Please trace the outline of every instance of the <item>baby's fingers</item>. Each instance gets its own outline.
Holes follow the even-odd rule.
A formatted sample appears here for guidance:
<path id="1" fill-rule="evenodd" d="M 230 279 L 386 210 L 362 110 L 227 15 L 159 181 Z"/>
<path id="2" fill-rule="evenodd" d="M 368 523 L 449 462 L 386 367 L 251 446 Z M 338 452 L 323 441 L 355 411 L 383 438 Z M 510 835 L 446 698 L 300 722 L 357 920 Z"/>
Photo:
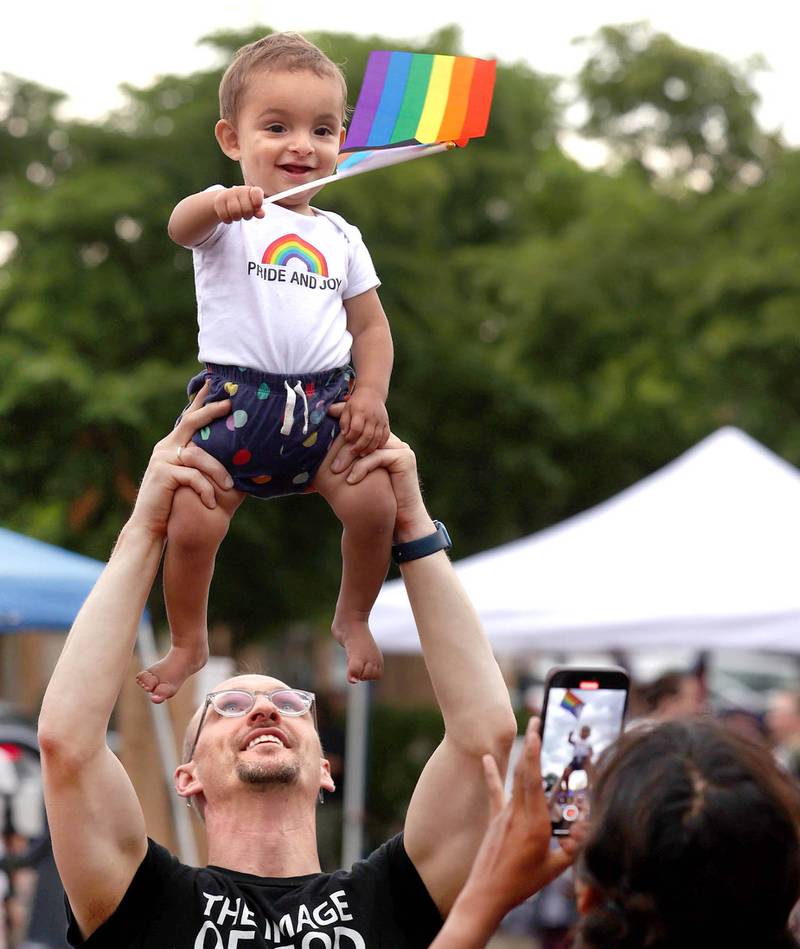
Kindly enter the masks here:
<path id="1" fill-rule="evenodd" d="M 365 420 L 363 415 L 351 412 L 346 430 L 342 429 L 344 435 L 347 441 L 351 443 L 358 442 L 364 430 Z"/>
<path id="2" fill-rule="evenodd" d="M 375 429 L 374 423 L 370 421 L 365 421 L 363 425 L 361 435 L 355 443 L 353 447 L 356 454 L 367 454 L 374 449 L 372 445 Z"/>
<path id="3" fill-rule="evenodd" d="M 215 203 L 215 209 L 218 217 L 222 223 L 229 224 L 240 218 L 240 209 L 238 201 L 233 193 L 229 192 L 224 192 Z"/>
<path id="4" fill-rule="evenodd" d="M 250 188 L 250 202 L 254 217 L 258 218 L 262 218 L 265 216 L 265 212 L 263 208 L 264 196 L 264 191 L 259 187 L 254 186 Z"/>

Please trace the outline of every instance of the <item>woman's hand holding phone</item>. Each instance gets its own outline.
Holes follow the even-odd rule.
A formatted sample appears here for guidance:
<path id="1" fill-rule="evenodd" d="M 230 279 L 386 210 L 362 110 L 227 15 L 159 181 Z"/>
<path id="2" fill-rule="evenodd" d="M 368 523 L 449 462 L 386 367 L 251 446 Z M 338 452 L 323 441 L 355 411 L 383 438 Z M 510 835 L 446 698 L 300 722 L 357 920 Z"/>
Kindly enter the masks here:
<path id="1" fill-rule="evenodd" d="M 450 914 L 444 928 L 431 945 L 431 949 L 476 949 L 483 946 L 506 913 L 517 904 L 542 888 L 566 870 L 574 860 L 587 829 L 581 824 L 573 826 L 573 833 L 560 839 L 560 847 L 552 848 L 549 811 L 543 790 L 540 763 L 539 719 L 531 718 L 527 728 L 522 755 L 515 770 L 511 798 L 506 801 L 501 777 L 494 759 L 487 754 L 483 759 L 491 819 L 469 877 Z"/>

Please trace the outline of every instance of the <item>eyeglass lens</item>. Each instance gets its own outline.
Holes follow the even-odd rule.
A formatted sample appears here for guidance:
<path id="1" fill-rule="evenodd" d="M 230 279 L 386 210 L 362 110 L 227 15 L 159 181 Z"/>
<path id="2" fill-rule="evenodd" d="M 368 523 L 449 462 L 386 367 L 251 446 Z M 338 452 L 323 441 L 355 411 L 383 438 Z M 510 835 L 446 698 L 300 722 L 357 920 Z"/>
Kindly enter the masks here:
<path id="1" fill-rule="evenodd" d="M 270 693 L 261 692 L 257 693 L 241 690 L 230 690 L 213 695 L 211 702 L 218 713 L 224 716 L 238 716 L 243 715 L 250 711 L 255 704 L 257 695 L 266 695 L 281 713 L 285 715 L 301 715 L 308 711 L 311 705 L 311 697 L 298 691 L 288 689 L 274 691 Z"/>

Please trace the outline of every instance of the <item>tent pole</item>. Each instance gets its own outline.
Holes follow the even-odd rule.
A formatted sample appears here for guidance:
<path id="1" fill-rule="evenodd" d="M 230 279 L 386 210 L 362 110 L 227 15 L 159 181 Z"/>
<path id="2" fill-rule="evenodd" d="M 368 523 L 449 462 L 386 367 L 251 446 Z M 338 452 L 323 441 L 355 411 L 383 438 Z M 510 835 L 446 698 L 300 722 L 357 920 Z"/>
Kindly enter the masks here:
<path id="1" fill-rule="evenodd" d="M 369 682 L 348 687 L 346 724 L 345 768 L 344 775 L 342 852 L 341 866 L 349 869 L 363 854 L 368 729 L 371 689 Z"/>
<path id="2" fill-rule="evenodd" d="M 184 807 L 172 788 L 171 779 L 178 765 L 171 725 L 166 710 L 160 711 L 155 704 L 149 702 L 152 712 L 158 749 L 178 846 L 178 856 L 182 862 L 191 866 L 196 866 L 199 859 L 189 811 Z M 152 625 L 148 622 L 141 622 L 138 631 L 137 640 L 140 657 L 144 667 L 148 668 L 158 661 L 158 657 Z"/>

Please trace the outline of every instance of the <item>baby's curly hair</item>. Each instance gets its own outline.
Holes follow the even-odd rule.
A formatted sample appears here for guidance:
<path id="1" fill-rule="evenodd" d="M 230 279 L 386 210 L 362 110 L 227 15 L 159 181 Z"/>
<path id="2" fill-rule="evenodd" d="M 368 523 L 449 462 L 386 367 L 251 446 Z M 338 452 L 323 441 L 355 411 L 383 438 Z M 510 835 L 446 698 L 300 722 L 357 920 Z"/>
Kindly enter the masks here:
<path id="1" fill-rule="evenodd" d="M 224 74 L 219 87 L 220 117 L 230 122 L 235 122 L 244 94 L 249 76 L 256 70 L 269 70 L 308 71 L 318 76 L 334 78 L 341 84 L 343 108 L 343 117 L 346 113 L 347 93 L 346 80 L 340 68 L 315 45 L 298 33 L 292 32 L 270 34 L 239 49 Z"/>

